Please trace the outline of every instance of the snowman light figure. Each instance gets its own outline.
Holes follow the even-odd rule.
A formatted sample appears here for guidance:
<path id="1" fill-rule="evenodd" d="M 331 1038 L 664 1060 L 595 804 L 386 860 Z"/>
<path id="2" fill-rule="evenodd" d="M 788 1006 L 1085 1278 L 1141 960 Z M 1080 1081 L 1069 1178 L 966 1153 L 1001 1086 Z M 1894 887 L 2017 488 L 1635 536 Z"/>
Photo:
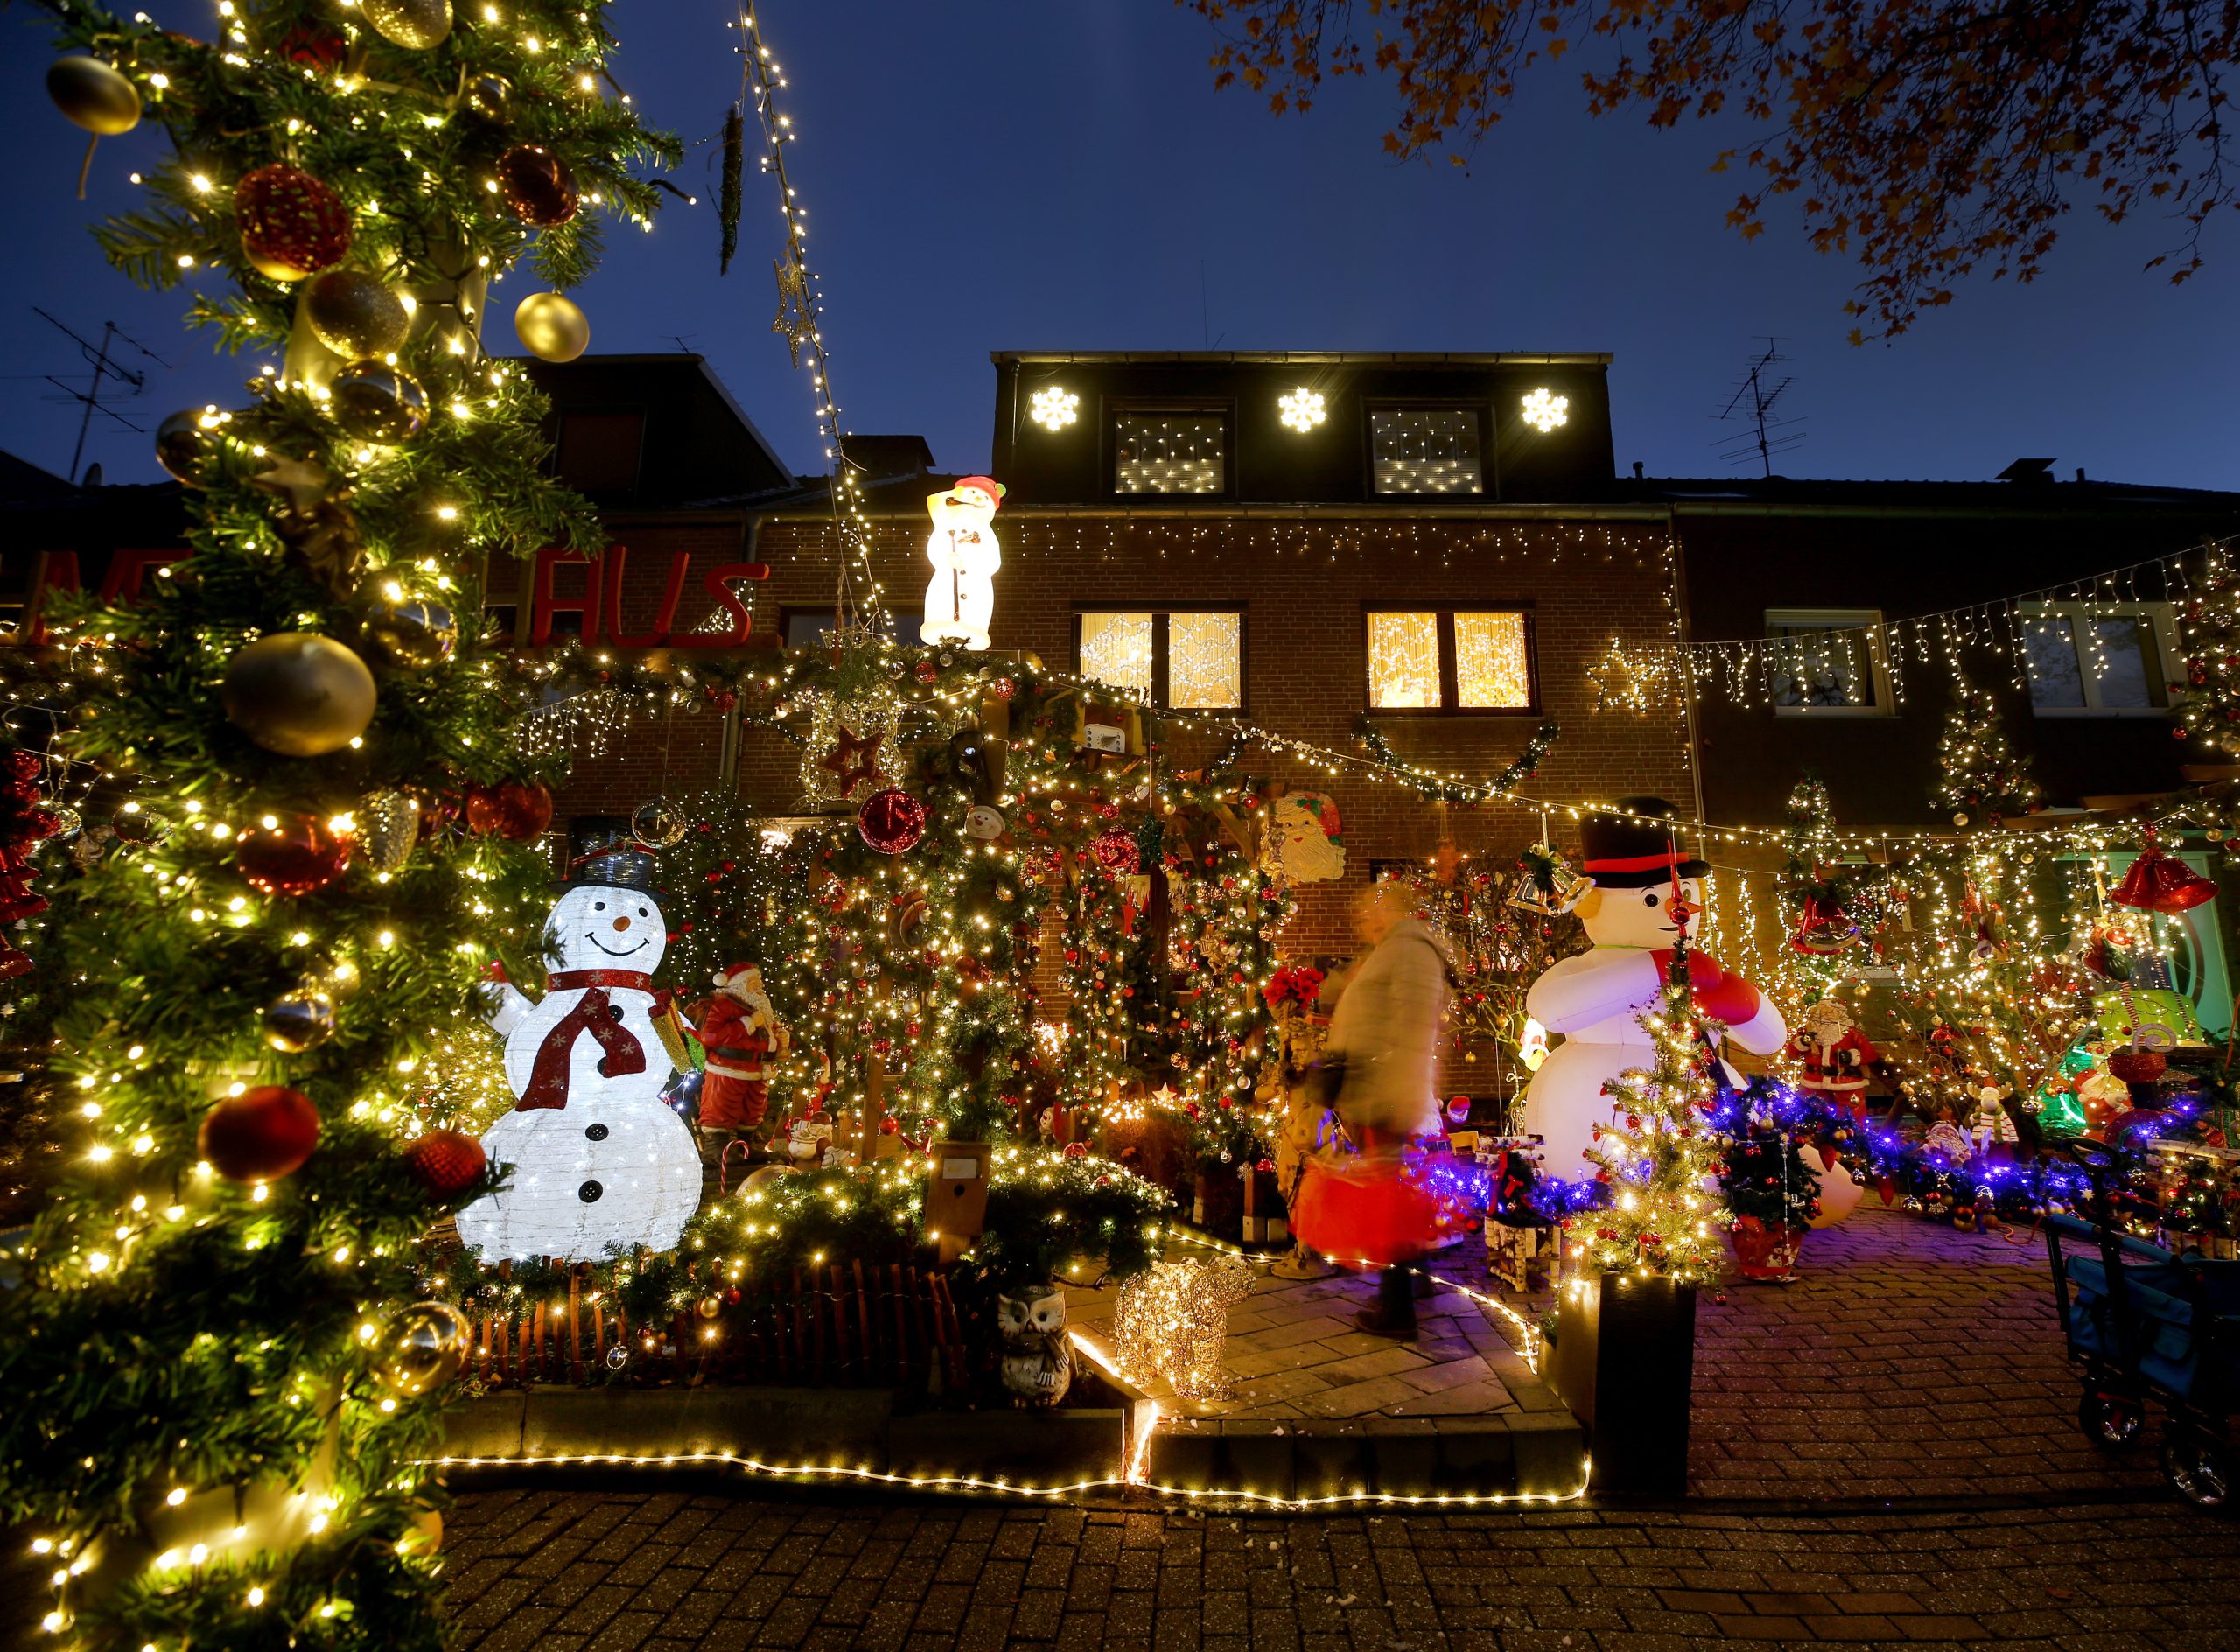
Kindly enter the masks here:
<path id="1" fill-rule="evenodd" d="M 1582 822 L 1583 870 L 1595 886 L 1575 908 L 1593 946 L 1589 952 L 1557 962 L 1536 980 L 1526 995 L 1528 1016 L 1565 1040 L 1541 1063 L 1526 1092 L 1523 1130 L 1541 1137 L 1545 1170 L 1569 1180 L 1592 1173 L 1594 1166 L 1585 1158 L 1597 1126 L 1613 1118 L 1613 1103 L 1604 1089 L 1626 1070 L 1653 1067 L 1656 1052 L 1636 1015 L 1659 1003 L 1668 978 L 1673 942 L 1684 929 L 1692 943 L 1700 920 L 1706 862 L 1682 858 L 1663 820 L 1672 806 L 1656 798 L 1628 798 L 1614 805 L 1620 813 L 1592 815 Z M 1755 987 L 1691 944 L 1688 953 L 1689 976 L 1699 1014 L 1726 1023 L 1726 1035 L 1754 1054 L 1768 1054 L 1782 1048 L 1788 1032 L 1781 1013 Z M 1684 923 L 1671 910 L 1676 878 L 1686 913 Z"/>
<path id="2" fill-rule="evenodd" d="M 991 522 L 1006 490 L 1003 485 L 982 475 L 962 478 L 951 489 L 928 496 L 928 506 L 933 522 L 926 550 L 934 570 L 926 592 L 921 638 L 927 644 L 957 643 L 974 652 L 988 648 L 994 603 L 993 577 L 1001 566 L 1000 548 Z"/>
<path id="3" fill-rule="evenodd" d="M 505 1068 L 517 1102 L 481 1138 L 491 1161 L 511 1167 L 508 1186 L 467 1207 L 456 1218 L 461 1240 L 486 1260 L 550 1257 L 596 1262 L 619 1248 L 673 1249 L 698 1202 L 702 1182 L 699 1157 L 688 1126 L 661 1098 L 670 1068 L 649 1017 L 658 1004 L 649 979 L 666 949 L 666 923 L 652 892 L 654 858 L 627 844 L 627 831 L 603 829 L 582 841 L 547 925 L 547 957 L 554 965 L 543 998 L 535 1002 L 502 981 L 492 1023 L 506 1039 Z"/>

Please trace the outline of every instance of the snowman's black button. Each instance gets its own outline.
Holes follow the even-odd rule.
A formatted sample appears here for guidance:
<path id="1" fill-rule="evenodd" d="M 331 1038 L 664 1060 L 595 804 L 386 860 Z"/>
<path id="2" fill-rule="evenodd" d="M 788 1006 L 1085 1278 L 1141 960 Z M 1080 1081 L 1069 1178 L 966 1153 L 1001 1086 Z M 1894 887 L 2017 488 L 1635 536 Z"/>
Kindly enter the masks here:
<path id="1" fill-rule="evenodd" d="M 583 1202 L 589 1203 L 595 1202 L 602 1197 L 604 1190 L 601 1183 L 595 1180 L 588 1180 L 579 1186 L 578 1197 Z"/>
<path id="2" fill-rule="evenodd" d="M 602 1077 L 613 1075 L 607 1058 L 603 1057 L 597 1062 L 597 1070 Z"/>
<path id="3" fill-rule="evenodd" d="M 621 1005 L 611 1003 L 607 1007 L 607 1012 L 612 1020 L 618 1023 L 623 1021 L 625 1012 Z"/>
<path id="4" fill-rule="evenodd" d="M 592 1141 L 601 1141 L 606 1139 L 609 1134 L 609 1128 L 602 1123 L 595 1123 L 587 1127 L 584 1132 L 586 1138 Z"/>

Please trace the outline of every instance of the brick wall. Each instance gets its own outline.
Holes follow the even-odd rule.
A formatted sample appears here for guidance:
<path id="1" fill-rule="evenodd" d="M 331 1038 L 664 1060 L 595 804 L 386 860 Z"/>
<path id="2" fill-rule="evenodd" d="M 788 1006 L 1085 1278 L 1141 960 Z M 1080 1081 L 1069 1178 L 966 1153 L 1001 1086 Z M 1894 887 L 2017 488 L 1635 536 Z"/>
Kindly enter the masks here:
<path id="1" fill-rule="evenodd" d="M 1402 756 L 1477 780 L 1510 763 L 1544 717 L 1563 730 L 1528 791 L 1559 804 L 1635 793 L 1662 794 L 1691 812 L 1692 784 L 1679 719 L 1597 710 L 1589 671 L 1614 634 L 1643 644 L 1670 635 L 1670 588 L 1661 528 L 1551 522 L 1438 534 L 1349 524 L 1341 535 L 1244 523 L 1214 527 L 1026 517 L 998 520 L 1004 547 L 992 638 L 996 649 L 1034 653 L 1051 670 L 1072 669 L 1075 604 L 1244 605 L 1248 723 L 1349 755 L 1366 693 L 1365 602 L 1419 601 L 1427 608 L 1526 604 L 1532 609 L 1541 707 L 1536 712 L 1383 719 L 1383 726 Z M 1331 773 L 1310 760 L 1254 750 L 1245 766 L 1276 780 L 1328 793 L 1342 816 L 1348 872 L 1343 883 L 1305 886 L 1282 944 L 1290 956 L 1354 951 L 1348 905 L 1378 859 L 1428 857 L 1446 830 L 1466 854 L 1506 859 L 1540 833 L 1537 814 L 1508 806 L 1444 808 L 1349 765 Z M 673 550 L 691 555 L 681 624 L 706 610 L 699 584 L 704 569 L 751 556 L 769 565 L 768 580 L 746 586 L 757 632 L 778 633 L 786 609 L 829 610 L 833 592 L 832 536 L 820 522 L 767 521 L 747 545 L 739 525 L 615 526 L 632 558 L 621 612 L 626 627 L 650 627 Z M 580 746 L 559 814 L 626 813 L 659 791 L 680 796 L 718 776 L 724 719 L 705 711 L 648 713 L 593 752 Z M 735 786 L 752 806 L 788 813 L 800 793 L 800 752 L 768 732 L 746 727 L 738 733 Z M 872 547 L 875 570 L 898 607 L 916 610 L 926 581 L 921 521 L 881 522 Z M 1160 763 L 1187 769 L 1208 754 L 1214 737 L 1162 724 Z M 1576 844 L 1576 826 L 1559 816 L 1551 824 L 1558 844 Z M 565 570 L 555 589 L 580 592 L 583 575 Z M 1448 1077 L 1459 1089 L 1487 1076 L 1456 1069 Z"/>

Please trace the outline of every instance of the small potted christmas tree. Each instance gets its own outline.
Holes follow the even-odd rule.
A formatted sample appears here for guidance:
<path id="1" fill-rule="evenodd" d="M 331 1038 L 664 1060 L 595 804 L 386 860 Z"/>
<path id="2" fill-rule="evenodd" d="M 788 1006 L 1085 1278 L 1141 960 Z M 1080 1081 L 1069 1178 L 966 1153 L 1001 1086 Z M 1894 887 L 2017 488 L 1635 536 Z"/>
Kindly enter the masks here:
<path id="1" fill-rule="evenodd" d="M 1779 1126 L 1746 1124 L 1726 1151 L 1720 1182 L 1732 1221 L 1730 1234 L 1739 1274 L 1746 1279 L 1787 1283 L 1794 1280 L 1796 1260 L 1813 1217 L 1819 1213 L 1816 1178 L 1797 1152 L 1796 1145 Z"/>
<path id="2" fill-rule="evenodd" d="M 1628 1069 L 1609 1088 L 1619 1107 L 1614 1124 L 1600 1128 L 1589 1154 L 1608 1202 L 1567 1220 L 1565 1251 L 1579 1270 L 1559 1295 L 1545 1371 L 1552 1386 L 1587 1431 L 1596 1490 L 1675 1495 L 1685 1488 L 1697 1286 L 1718 1277 L 1725 1257 L 1719 1236 L 1727 1218 L 1709 1187 L 1718 1160 L 1718 1137 L 1705 1114 L 1714 1099 L 1712 1046 L 1689 986 L 1684 938 L 1675 952 L 1662 1003 L 1639 1015 L 1656 1049 L 1651 1068 Z"/>

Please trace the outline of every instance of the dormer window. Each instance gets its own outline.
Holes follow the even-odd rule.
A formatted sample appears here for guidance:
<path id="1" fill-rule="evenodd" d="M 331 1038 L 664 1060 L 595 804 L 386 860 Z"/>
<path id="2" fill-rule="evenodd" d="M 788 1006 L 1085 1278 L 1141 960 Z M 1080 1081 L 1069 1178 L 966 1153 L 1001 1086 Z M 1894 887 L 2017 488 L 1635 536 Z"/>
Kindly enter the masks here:
<path id="1" fill-rule="evenodd" d="M 1121 410 L 1113 415 L 1113 492 L 1122 494 L 1207 495 L 1228 493 L 1228 421 L 1225 412 L 1210 409 L 1195 410 Z"/>
<path id="2" fill-rule="evenodd" d="M 1392 406 L 1371 408 L 1369 415 L 1374 490 L 1379 495 L 1478 494 L 1484 491 L 1482 410 L 1470 406 Z"/>

